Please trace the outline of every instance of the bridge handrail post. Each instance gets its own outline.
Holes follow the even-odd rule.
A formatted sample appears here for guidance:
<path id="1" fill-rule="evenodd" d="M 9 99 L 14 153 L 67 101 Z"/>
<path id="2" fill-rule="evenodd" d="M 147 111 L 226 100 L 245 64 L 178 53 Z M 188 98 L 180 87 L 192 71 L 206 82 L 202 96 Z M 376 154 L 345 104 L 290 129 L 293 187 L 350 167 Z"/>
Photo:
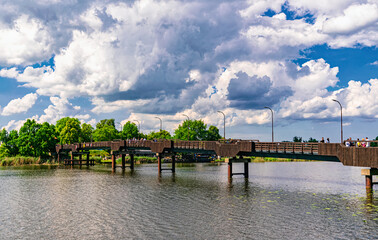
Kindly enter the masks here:
<path id="1" fill-rule="evenodd" d="M 301 143 L 301 151 L 303 155 L 304 153 L 304 143 Z"/>
<path id="2" fill-rule="evenodd" d="M 293 143 L 292 148 L 292 152 L 294 155 L 295 151 L 295 143 Z"/>

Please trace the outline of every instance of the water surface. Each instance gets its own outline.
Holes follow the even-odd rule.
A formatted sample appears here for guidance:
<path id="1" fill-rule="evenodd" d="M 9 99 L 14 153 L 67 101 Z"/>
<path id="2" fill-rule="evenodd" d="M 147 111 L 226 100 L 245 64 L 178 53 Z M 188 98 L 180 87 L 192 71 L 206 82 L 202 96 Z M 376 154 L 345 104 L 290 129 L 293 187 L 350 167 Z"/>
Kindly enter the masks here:
<path id="1" fill-rule="evenodd" d="M 246 181 L 240 176 L 236 176 L 231 182 L 227 178 L 227 164 L 191 164 L 177 167 L 175 175 L 165 171 L 159 178 L 156 164 L 138 165 L 135 171 L 126 170 L 123 174 L 119 168 L 113 175 L 110 168 L 105 166 L 97 166 L 86 169 L 55 167 L 40 167 L 0 168 L 0 239 L 356 239 L 378 239 L 378 192 L 374 198 L 367 197 L 364 185 L 364 179 L 360 174 L 360 168 L 346 167 L 339 163 L 315 162 L 270 162 L 266 163 L 250 163 L 249 170 L 250 178 Z M 234 164 L 234 172 L 242 171 L 242 164 Z"/>

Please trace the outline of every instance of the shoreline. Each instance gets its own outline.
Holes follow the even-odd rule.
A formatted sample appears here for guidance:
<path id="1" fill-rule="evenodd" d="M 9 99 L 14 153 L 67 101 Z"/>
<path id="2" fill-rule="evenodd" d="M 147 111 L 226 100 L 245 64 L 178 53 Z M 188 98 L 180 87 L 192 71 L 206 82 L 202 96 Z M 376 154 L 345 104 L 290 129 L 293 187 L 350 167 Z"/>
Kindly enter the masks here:
<path id="1" fill-rule="evenodd" d="M 23 166 L 38 165 L 55 166 L 63 165 L 62 163 L 58 163 L 53 159 L 44 159 L 33 157 L 29 157 L 18 156 L 14 157 L 8 157 L 0 158 L 0 167 L 15 166 Z M 258 163 L 271 162 L 299 162 L 314 161 L 312 160 L 297 159 L 277 158 L 273 158 L 251 157 L 250 162 Z M 157 163 L 157 158 L 153 157 L 145 157 L 139 156 L 141 157 L 135 157 L 135 164 L 148 164 Z M 221 158 L 221 159 L 205 161 L 188 161 L 190 162 L 182 161 L 176 161 L 176 163 L 224 163 L 226 158 Z M 101 164 L 105 165 L 107 164 L 111 164 L 111 159 L 103 159 L 96 157 L 94 157 L 96 164 Z M 122 161 L 120 157 L 116 161 L 117 164 L 121 164 Z M 170 163 L 171 161 L 167 159 L 162 163 Z M 129 163 L 130 158 L 126 157 L 126 163 Z"/>

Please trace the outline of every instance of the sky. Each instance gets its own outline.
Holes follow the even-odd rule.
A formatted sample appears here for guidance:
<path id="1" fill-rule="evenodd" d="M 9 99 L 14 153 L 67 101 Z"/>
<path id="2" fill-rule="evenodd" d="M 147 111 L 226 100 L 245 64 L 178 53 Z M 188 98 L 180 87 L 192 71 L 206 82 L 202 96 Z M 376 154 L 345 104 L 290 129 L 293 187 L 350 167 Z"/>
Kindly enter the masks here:
<path id="1" fill-rule="evenodd" d="M 71 0 L 0 0 L 0 127 L 10 130 L 20 128 L 26 119 L 52 123 L 64 117 L 74 117 L 93 126 L 102 119 L 114 117 L 117 130 L 127 121 L 139 120 L 142 132 L 158 131 L 160 127 L 159 117 L 163 122 L 163 128 L 171 132 L 186 119 L 185 114 L 191 119 L 202 120 L 208 125 L 216 125 L 223 135 L 223 116 L 217 111 L 222 111 L 226 117 L 226 138 L 271 140 L 271 112 L 264 107 L 270 107 L 274 113 L 275 141 L 291 140 L 296 135 L 304 139 L 328 137 L 334 142 L 340 141 L 340 106 L 331 99 L 336 99 L 342 104 L 344 137 L 358 138 L 378 136 L 378 0 L 248 0 L 209 0 L 205 1 L 173 0 L 108 1 Z"/>

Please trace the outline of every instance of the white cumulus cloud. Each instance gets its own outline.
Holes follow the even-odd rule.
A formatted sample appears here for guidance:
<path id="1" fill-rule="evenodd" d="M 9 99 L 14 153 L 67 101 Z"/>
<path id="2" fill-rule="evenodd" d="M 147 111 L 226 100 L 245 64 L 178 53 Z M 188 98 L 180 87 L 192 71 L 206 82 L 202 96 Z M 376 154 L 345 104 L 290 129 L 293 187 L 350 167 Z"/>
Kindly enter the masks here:
<path id="1" fill-rule="evenodd" d="M 11 114 L 23 113 L 27 112 L 35 103 L 38 97 L 39 96 L 35 93 L 30 93 L 21 98 L 14 99 L 9 102 L 7 106 L 5 106 L 1 114 L 1 115 L 6 116 L 13 115 Z"/>

